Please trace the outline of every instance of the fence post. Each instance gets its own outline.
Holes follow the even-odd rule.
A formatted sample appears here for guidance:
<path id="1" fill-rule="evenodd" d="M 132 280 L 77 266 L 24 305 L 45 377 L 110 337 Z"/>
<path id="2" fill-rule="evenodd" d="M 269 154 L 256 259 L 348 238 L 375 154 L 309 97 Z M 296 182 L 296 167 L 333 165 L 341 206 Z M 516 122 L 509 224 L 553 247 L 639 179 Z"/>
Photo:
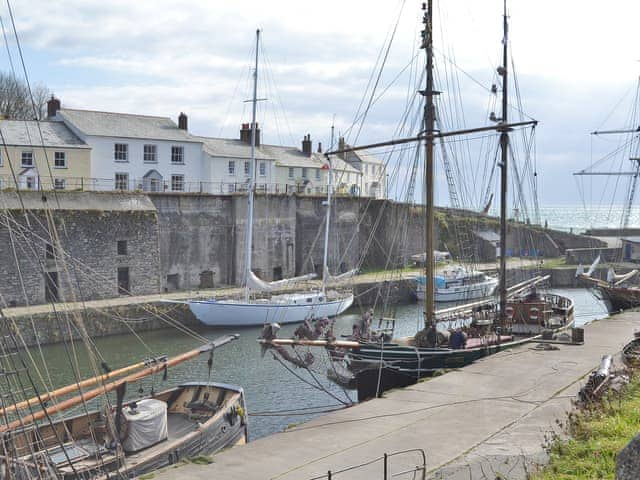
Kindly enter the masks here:
<path id="1" fill-rule="evenodd" d="M 383 475 L 384 480 L 387 480 L 388 470 L 388 456 L 386 452 L 384 455 L 384 477 Z"/>

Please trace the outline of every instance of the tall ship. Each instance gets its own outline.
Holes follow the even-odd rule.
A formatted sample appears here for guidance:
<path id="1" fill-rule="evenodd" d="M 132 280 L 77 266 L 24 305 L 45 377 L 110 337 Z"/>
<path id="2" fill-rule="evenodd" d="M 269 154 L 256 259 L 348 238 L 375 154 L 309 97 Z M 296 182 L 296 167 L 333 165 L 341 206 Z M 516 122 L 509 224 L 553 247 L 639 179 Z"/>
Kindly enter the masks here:
<path id="1" fill-rule="evenodd" d="M 541 287 L 548 277 L 537 276 L 508 287 L 506 275 L 506 253 L 503 247 L 499 260 L 498 298 L 489 298 L 437 311 L 435 307 L 437 285 L 433 282 L 424 282 L 424 328 L 411 337 L 394 338 L 392 330 L 373 330 L 373 312 L 366 312 L 347 339 L 336 339 L 330 331 L 310 336 L 302 332 L 292 339 L 277 339 L 277 329 L 265 327 L 262 343 L 265 348 L 275 348 L 286 358 L 285 348 L 302 345 L 325 348 L 338 367 L 333 367 L 333 376 L 343 383 L 356 383 L 360 399 L 378 395 L 387 388 L 409 384 L 440 369 L 461 367 L 482 357 L 523 344 L 544 335 L 550 337 L 571 327 L 574 321 L 574 306 L 571 298 L 542 291 Z M 423 116 L 419 131 L 412 137 L 356 147 L 348 150 L 379 148 L 402 144 L 418 143 L 423 145 L 425 163 L 422 189 L 426 202 L 424 210 L 425 278 L 435 278 L 435 244 L 434 147 L 436 140 L 476 133 L 498 132 L 499 138 L 500 204 L 500 245 L 505 246 L 507 238 L 508 171 L 511 158 L 510 132 L 516 129 L 536 127 L 535 119 L 509 123 L 508 82 L 508 32 L 506 2 L 504 7 L 502 64 L 498 68 L 502 97 L 500 118 L 491 114 L 492 125 L 447 132 L 436 127 L 436 99 L 439 93 L 434 86 L 434 41 L 432 0 L 423 4 L 423 26 L 421 48 L 426 53 L 425 84 L 419 92 L 423 100 Z"/>

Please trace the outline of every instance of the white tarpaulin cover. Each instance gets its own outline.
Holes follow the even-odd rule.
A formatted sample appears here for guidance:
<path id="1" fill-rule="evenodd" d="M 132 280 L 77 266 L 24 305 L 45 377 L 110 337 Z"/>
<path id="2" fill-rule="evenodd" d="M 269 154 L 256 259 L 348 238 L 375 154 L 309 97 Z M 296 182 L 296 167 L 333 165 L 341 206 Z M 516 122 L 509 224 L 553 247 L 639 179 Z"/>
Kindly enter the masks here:
<path id="1" fill-rule="evenodd" d="M 161 400 L 151 399 L 143 399 L 138 402 L 135 410 L 128 407 L 123 408 L 122 412 L 128 423 L 128 433 L 122 445 L 125 452 L 130 453 L 144 449 L 164 440 L 168 437 L 167 423 L 167 404 Z"/>

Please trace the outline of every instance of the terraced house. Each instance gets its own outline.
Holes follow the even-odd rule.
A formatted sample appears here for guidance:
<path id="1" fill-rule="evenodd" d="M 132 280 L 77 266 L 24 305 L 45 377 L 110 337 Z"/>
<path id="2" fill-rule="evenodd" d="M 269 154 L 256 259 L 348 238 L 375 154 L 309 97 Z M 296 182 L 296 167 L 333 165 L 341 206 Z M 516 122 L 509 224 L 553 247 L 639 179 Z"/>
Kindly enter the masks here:
<path id="1" fill-rule="evenodd" d="M 183 112 L 179 116 L 177 126 L 169 117 L 164 117 L 73 109 L 63 109 L 58 99 L 52 98 L 48 103 L 48 114 L 50 119 L 62 123 L 83 141 L 91 147 L 91 165 L 85 189 L 94 190 L 135 190 L 156 192 L 161 191 L 183 192 L 188 191 L 201 191 L 201 160 L 202 144 L 187 132 L 187 117 Z"/>
<path id="2" fill-rule="evenodd" d="M 90 177 L 91 147 L 74 134 L 70 129 L 60 122 L 44 121 L 0 120 L 0 133 L 4 145 L 0 150 L 0 188 L 4 189 L 13 188 L 36 190 L 42 188 L 48 190 L 54 189 L 65 190 L 82 188 L 83 179 Z"/>

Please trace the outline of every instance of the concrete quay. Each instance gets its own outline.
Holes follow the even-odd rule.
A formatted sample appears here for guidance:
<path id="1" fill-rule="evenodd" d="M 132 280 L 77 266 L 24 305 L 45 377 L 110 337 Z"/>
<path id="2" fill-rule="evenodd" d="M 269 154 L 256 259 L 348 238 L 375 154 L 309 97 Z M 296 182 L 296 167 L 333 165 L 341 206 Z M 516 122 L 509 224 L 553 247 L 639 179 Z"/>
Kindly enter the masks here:
<path id="1" fill-rule="evenodd" d="M 409 387 L 388 392 L 383 397 L 323 416 L 287 430 L 217 454 L 210 465 L 187 464 L 167 469 L 154 475 L 156 479 L 202 480 L 211 478 L 301 480 L 310 479 L 369 461 L 389 453 L 422 448 L 426 454 L 427 479 L 524 479 L 535 463 L 545 459 L 543 444 L 555 434 L 560 434 L 572 401 L 590 372 L 597 367 L 603 355 L 618 353 L 640 327 L 640 312 L 627 312 L 592 323 L 585 327 L 585 342 L 584 346 L 556 345 L 558 349 L 542 351 L 534 343 L 491 356 L 466 367 Z M 410 469 L 422 463 L 416 453 L 393 456 L 389 461 L 389 475 Z M 382 462 L 375 463 L 332 478 L 366 479 L 383 478 Z M 392 478 L 422 478 L 411 474 Z"/>

